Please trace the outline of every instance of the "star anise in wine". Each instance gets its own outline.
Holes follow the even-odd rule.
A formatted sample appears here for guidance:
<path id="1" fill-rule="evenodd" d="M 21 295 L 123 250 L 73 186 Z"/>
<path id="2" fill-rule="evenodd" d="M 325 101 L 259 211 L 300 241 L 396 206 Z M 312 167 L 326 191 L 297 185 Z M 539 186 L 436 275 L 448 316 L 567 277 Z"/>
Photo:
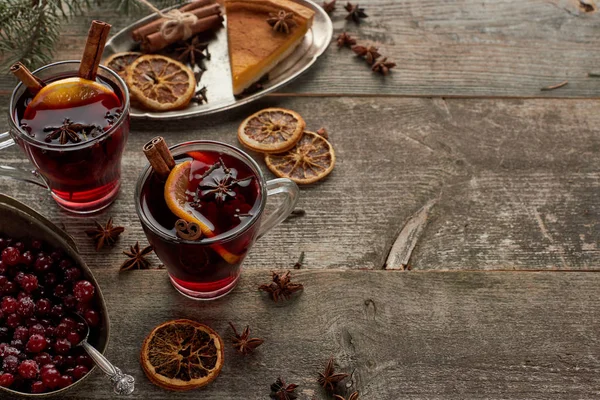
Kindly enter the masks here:
<path id="1" fill-rule="evenodd" d="M 318 382 L 324 389 L 330 393 L 334 393 L 337 384 L 349 376 L 349 374 L 343 373 L 335 374 L 334 360 L 331 356 L 323 373 L 319 373 Z"/>
<path id="2" fill-rule="evenodd" d="M 377 51 L 380 50 L 376 47 L 371 45 L 369 46 L 356 45 L 351 47 L 352 51 L 360 57 L 364 56 L 368 64 L 372 65 L 381 54 Z"/>
<path id="3" fill-rule="evenodd" d="M 390 69 L 395 67 L 396 65 L 397 64 L 390 61 L 387 61 L 387 57 L 383 57 L 379 59 L 378 59 L 372 67 L 372 71 L 377 72 L 378 72 L 384 75 L 388 75 Z"/>
<path id="4" fill-rule="evenodd" d="M 293 20 L 294 14 L 293 12 L 288 12 L 281 10 L 277 13 L 269 13 L 269 17 L 267 21 L 273 28 L 273 30 L 283 33 L 288 34 L 293 26 L 295 26 L 295 21 Z"/>
<path id="5" fill-rule="evenodd" d="M 130 246 L 130 251 L 126 251 L 122 252 L 130 258 L 122 264 L 120 268 L 121 271 L 125 271 L 135 269 L 149 269 L 150 262 L 144 257 L 153 251 L 153 247 L 150 245 L 142 249 L 140 249 L 139 241 L 135 243 L 137 244 Z"/>
<path id="6" fill-rule="evenodd" d="M 73 123 L 69 118 L 65 118 L 62 125 L 58 127 L 47 127 L 42 130 L 45 132 L 49 132 L 45 138 L 46 143 L 59 138 L 59 143 L 63 145 L 69 142 L 78 143 L 82 141 L 78 134 L 85 135 L 99 128 L 94 125 L 89 125 L 77 123 Z"/>
<path id="7" fill-rule="evenodd" d="M 271 391 L 270 398 L 277 400 L 293 400 L 297 399 L 297 395 L 295 391 L 298 385 L 292 384 L 287 385 L 285 381 L 279 377 L 276 382 L 271 385 Z"/>
<path id="8" fill-rule="evenodd" d="M 97 221 L 94 221 L 96 228 L 87 230 L 84 232 L 95 241 L 96 245 L 96 251 L 99 251 L 104 245 L 111 246 L 115 243 L 119 235 L 124 231 L 124 227 L 117 226 L 113 226 L 113 219 L 109 218 L 108 222 L 104 226 L 100 225 Z"/>
<path id="9" fill-rule="evenodd" d="M 227 167 L 221 158 L 219 161 L 206 171 L 203 175 L 197 189 L 196 196 L 197 199 L 205 199 L 213 197 L 217 203 L 221 204 L 230 198 L 233 199 L 236 197 L 235 187 L 247 187 L 251 182 L 254 177 L 249 177 L 239 180 L 237 178 L 238 171 Z"/>
<path id="10" fill-rule="evenodd" d="M 355 45 L 357 43 L 355 39 L 345 32 L 342 32 L 337 38 L 337 43 L 338 47 L 349 46 Z"/>
<path id="11" fill-rule="evenodd" d="M 324 10 L 324 11 L 328 13 L 328 14 L 334 11 L 336 7 L 336 0 L 329 1 L 331 2 L 324 1 L 322 7 Z"/>
<path id="12" fill-rule="evenodd" d="M 259 346 L 264 343 L 264 340 L 259 338 L 249 338 L 250 333 L 248 325 L 240 335 L 238 333 L 235 327 L 232 322 L 228 322 L 234 332 L 234 336 L 232 339 L 233 343 L 233 347 L 241 354 L 246 355 L 254 351 Z"/>
<path id="13" fill-rule="evenodd" d="M 272 283 L 260 285 L 259 289 L 269 294 L 272 300 L 276 302 L 280 300 L 288 300 L 296 292 L 303 290 L 303 285 L 291 282 L 290 270 L 281 274 L 276 272 L 272 272 Z"/>
<path id="14" fill-rule="evenodd" d="M 208 43 L 204 42 L 201 42 L 198 36 L 197 36 L 185 42 L 182 46 L 175 48 L 175 51 L 179 53 L 177 60 L 184 62 L 188 62 L 192 67 L 196 66 L 198 61 L 205 59 L 210 59 L 210 54 L 208 51 Z"/>
<path id="15" fill-rule="evenodd" d="M 339 395 L 334 395 L 334 399 L 337 400 L 358 400 L 359 398 L 359 392 L 357 391 L 355 391 L 346 399 L 343 397 Z"/>
<path id="16" fill-rule="evenodd" d="M 365 13 L 364 8 L 360 7 L 358 3 L 355 5 L 351 4 L 353 3 L 348 2 L 344 8 L 350 13 L 344 18 L 347 20 L 352 20 L 356 23 L 358 24 L 360 23 L 362 18 L 366 18 L 369 16 Z"/>

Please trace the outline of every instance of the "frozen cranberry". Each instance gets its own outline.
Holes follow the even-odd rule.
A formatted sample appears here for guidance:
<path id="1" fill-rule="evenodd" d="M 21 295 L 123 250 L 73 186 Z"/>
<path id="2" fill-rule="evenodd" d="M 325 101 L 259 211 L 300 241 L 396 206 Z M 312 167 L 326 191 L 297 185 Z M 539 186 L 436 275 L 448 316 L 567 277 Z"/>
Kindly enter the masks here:
<path id="1" fill-rule="evenodd" d="M 76 327 L 76 331 L 81 335 L 87 333 L 87 326 L 85 323 L 81 322 L 77 322 Z"/>
<path id="2" fill-rule="evenodd" d="M 65 280 L 68 281 L 74 282 L 81 278 L 81 271 L 79 268 L 75 267 L 71 267 L 67 269 L 66 269 L 64 273 Z"/>
<path id="3" fill-rule="evenodd" d="M 55 262 L 59 262 L 63 257 L 63 253 L 62 250 L 58 249 L 56 249 L 50 254 L 50 258 Z"/>
<path id="4" fill-rule="evenodd" d="M 5 342 L 4 347 L 2 353 L 0 353 L 0 356 L 5 357 L 9 356 L 10 355 L 17 356 L 22 353 L 17 349 L 13 347 L 8 345 Z"/>
<path id="5" fill-rule="evenodd" d="M 76 358 L 71 355 L 69 355 L 64 358 L 64 366 L 68 368 L 70 368 L 74 367 L 76 363 Z"/>
<path id="6" fill-rule="evenodd" d="M 35 261 L 34 267 L 37 272 L 41 273 L 45 273 L 49 271 L 52 267 L 52 259 L 49 257 L 42 255 L 40 256 L 38 256 L 38 257 Z"/>
<path id="7" fill-rule="evenodd" d="M 61 320 L 61 323 L 63 323 L 70 329 L 75 329 L 77 322 L 73 318 L 69 317 L 66 317 Z"/>
<path id="8" fill-rule="evenodd" d="M 22 280 L 25 275 L 25 273 L 21 271 L 20 271 L 16 273 L 13 279 L 16 283 L 21 284 L 21 282 Z"/>
<path id="9" fill-rule="evenodd" d="M 46 331 L 46 330 L 42 324 L 38 323 L 34 324 L 29 327 L 29 335 L 45 335 Z"/>
<path id="10" fill-rule="evenodd" d="M 79 365 L 88 366 L 86 367 L 91 368 L 94 364 L 91 358 L 86 354 L 80 354 L 76 359 L 76 363 Z"/>
<path id="11" fill-rule="evenodd" d="M 65 357 L 62 355 L 55 355 L 53 358 L 53 365 L 54 363 L 57 367 L 62 368 L 64 365 L 65 361 Z"/>
<path id="12" fill-rule="evenodd" d="M 76 311 L 81 315 L 84 315 L 86 311 L 90 308 L 90 305 L 87 303 L 78 303 L 76 307 Z"/>
<path id="13" fill-rule="evenodd" d="M 71 342 L 65 339 L 57 339 L 55 344 L 54 345 L 54 350 L 59 354 L 65 354 L 69 352 L 71 348 Z"/>
<path id="14" fill-rule="evenodd" d="M 7 316 L 5 324 L 9 327 L 14 329 L 15 328 L 20 325 L 21 321 L 21 317 L 18 314 L 14 313 Z"/>
<path id="15" fill-rule="evenodd" d="M 61 323 L 57 325 L 55 329 L 55 333 L 56 337 L 61 338 L 66 338 L 70 330 L 70 329 L 67 324 L 66 324 L 62 322 Z"/>
<path id="16" fill-rule="evenodd" d="M 46 387 L 42 381 L 37 381 L 31 384 L 31 393 L 38 394 L 40 394 L 46 392 Z"/>
<path id="17" fill-rule="evenodd" d="M 19 361 L 16 355 L 9 355 L 5 357 L 4 358 L 2 366 L 4 371 L 4 372 L 8 372 L 12 374 L 18 373 L 17 372 L 17 370 L 19 365 Z"/>
<path id="18" fill-rule="evenodd" d="M 34 257 L 31 251 L 27 251 L 23 253 L 22 253 L 20 262 L 24 265 L 24 266 L 29 267 L 33 264 L 34 260 Z"/>
<path id="19" fill-rule="evenodd" d="M 58 304 L 53 306 L 50 313 L 53 317 L 57 318 L 61 318 L 65 313 L 64 307 L 62 305 Z"/>
<path id="20" fill-rule="evenodd" d="M 28 297 L 29 295 L 30 294 L 24 291 L 20 291 L 17 296 L 17 300 L 20 300 L 24 298 L 24 297 Z"/>
<path id="21" fill-rule="evenodd" d="M 9 387 L 13 384 L 14 380 L 14 378 L 13 374 L 6 372 L 1 374 L 0 375 L 0 386 L 8 388 Z"/>
<path id="22" fill-rule="evenodd" d="M 54 295 L 59 298 L 60 298 L 64 297 L 67 294 L 67 290 L 66 286 L 62 284 L 57 284 L 54 290 Z"/>
<path id="23" fill-rule="evenodd" d="M 34 317 L 29 317 L 24 320 L 24 325 L 28 327 L 30 327 L 34 325 L 38 324 L 38 319 Z"/>
<path id="24" fill-rule="evenodd" d="M 0 258 L 0 274 L 5 274 L 7 271 L 8 267 Z"/>
<path id="25" fill-rule="evenodd" d="M 26 379 L 35 379 L 37 376 L 39 372 L 39 367 L 37 363 L 33 360 L 25 360 L 19 365 L 18 369 L 19 375 Z"/>
<path id="26" fill-rule="evenodd" d="M 19 339 L 13 339 L 10 343 L 10 344 L 12 347 L 22 351 L 23 349 L 24 351 L 24 341 L 23 341 Z"/>
<path id="27" fill-rule="evenodd" d="M 42 241 L 35 239 L 31 241 L 31 248 L 34 250 L 38 251 L 42 249 L 43 245 Z"/>
<path id="28" fill-rule="evenodd" d="M 22 242 L 17 242 L 12 246 L 18 249 L 21 254 L 24 251 L 25 247 L 24 243 Z"/>
<path id="29" fill-rule="evenodd" d="M 2 252 L 2 260 L 6 265 L 11 266 L 16 266 L 20 261 L 21 254 L 19 250 L 15 247 L 6 247 Z"/>
<path id="30" fill-rule="evenodd" d="M 8 282 L 8 278 L 6 276 L 2 275 L 0 275 L 0 288 L 2 287 Z"/>
<path id="31" fill-rule="evenodd" d="M 69 386 L 73 383 L 73 379 L 71 376 L 67 375 L 62 375 L 59 381 L 58 387 L 62 389 L 63 388 L 65 388 Z"/>
<path id="32" fill-rule="evenodd" d="M 46 315 L 50 312 L 52 305 L 50 301 L 48 299 L 42 298 L 37 301 L 36 305 L 37 311 L 37 315 L 40 316 Z"/>
<path id="33" fill-rule="evenodd" d="M 26 346 L 27 351 L 34 353 L 38 353 L 42 351 L 46 348 L 47 343 L 45 337 L 41 335 L 37 334 L 33 334 L 29 339 Z"/>
<path id="34" fill-rule="evenodd" d="M 41 375 L 42 381 L 46 387 L 50 388 L 51 389 L 58 387 L 61 376 L 58 370 L 54 368 L 49 368 L 44 371 Z"/>
<path id="35" fill-rule="evenodd" d="M 73 376 L 74 380 L 79 380 L 89 372 L 89 370 L 86 366 L 82 365 L 77 365 L 73 370 L 71 375 Z"/>
<path id="36" fill-rule="evenodd" d="M 100 321 L 100 316 L 98 312 L 94 310 L 89 310 L 85 312 L 84 317 L 86 321 L 90 327 L 95 327 L 99 325 Z"/>
<path id="37" fill-rule="evenodd" d="M 19 303 L 17 309 L 17 313 L 22 316 L 27 317 L 33 316 L 35 312 L 35 304 L 31 298 L 29 297 L 24 297 L 19 300 Z"/>
<path id="38" fill-rule="evenodd" d="M 57 285 L 58 283 L 58 279 L 56 274 L 51 272 L 49 272 L 44 276 L 44 280 L 45 284 L 49 287 L 53 287 Z"/>
<path id="39" fill-rule="evenodd" d="M 3 312 L 7 314 L 15 313 L 17 309 L 18 303 L 18 302 L 15 298 L 8 296 L 7 296 L 2 299 L 1 307 Z"/>
<path id="40" fill-rule="evenodd" d="M 76 307 L 78 303 L 75 297 L 74 296 L 69 294 L 70 295 L 66 295 L 63 299 L 63 303 L 66 308 L 70 310 L 74 310 Z"/>
<path id="41" fill-rule="evenodd" d="M 7 327 L 0 326 L 0 342 L 5 342 L 8 340 L 9 336 L 9 328 Z M 0 352 L 0 357 L 2 357 L 2 355 Z"/>
<path id="42" fill-rule="evenodd" d="M 9 281 L 4 285 L 3 290 L 3 292 L 8 295 L 14 294 L 16 293 L 18 289 L 16 283 L 11 281 Z"/>
<path id="43" fill-rule="evenodd" d="M 29 337 L 29 329 L 23 326 L 19 326 L 15 328 L 13 335 L 13 339 L 21 340 L 22 341 L 26 341 Z"/>
<path id="44" fill-rule="evenodd" d="M 73 331 L 72 331 L 67 334 L 66 339 L 74 345 L 78 344 L 80 341 L 81 340 L 79 335 L 77 332 Z"/>
<path id="45" fill-rule="evenodd" d="M 52 363 L 52 357 L 46 352 L 41 352 L 34 357 L 34 359 L 42 368 L 47 365 Z"/>
<path id="46" fill-rule="evenodd" d="M 51 362 L 49 363 L 43 364 L 40 369 L 40 376 L 43 376 L 47 371 L 52 369 L 56 369 L 56 366 Z M 42 354 L 48 354 L 46 353 L 39 353 L 41 354 L 35 357 L 39 357 Z"/>
<path id="47" fill-rule="evenodd" d="M 73 293 L 77 300 L 84 303 L 91 301 L 93 298 L 95 293 L 95 289 L 92 283 L 85 280 L 83 280 L 76 283 L 73 288 Z"/>
<path id="48" fill-rule="evenodd" d="M 47 326 L 45 327 L 46 331 L 46 337 L 52 338 L 56 336 L 56 331 L 55 327 L 51 326 Z"/>

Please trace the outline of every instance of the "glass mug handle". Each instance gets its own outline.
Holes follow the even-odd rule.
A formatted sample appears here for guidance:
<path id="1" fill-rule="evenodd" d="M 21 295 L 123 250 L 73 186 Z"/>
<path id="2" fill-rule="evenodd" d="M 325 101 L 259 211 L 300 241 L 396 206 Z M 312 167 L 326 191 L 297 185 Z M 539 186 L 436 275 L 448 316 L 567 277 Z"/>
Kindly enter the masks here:
<path id="1" fill-rule="evenodd" d="M 8 166 L 0 165 L 0 177 L 7 177 L 26 182 L 32 183 L 42 187 L 48 189 L 48 187 L 36 170 L 28 171 Z M 0 150 L 6 149 L 14 145 L 15 143 L 11 137 L 8 132 L 0 133 Z"/>
<path id="2" fill-rule="evenodd" d="M 262 222 L 258 236 L 259 239 L 270 230 L 288 217 L 294 209 L 299 196 L 299 187 L 292 181 L 285 178 L 269 180 L 266 185 L 267 187 L 267 197 L 268 197 L 282 193 L 286 195 L 285 199 L 279 207 L 266 217 L 266 219 Z"/>

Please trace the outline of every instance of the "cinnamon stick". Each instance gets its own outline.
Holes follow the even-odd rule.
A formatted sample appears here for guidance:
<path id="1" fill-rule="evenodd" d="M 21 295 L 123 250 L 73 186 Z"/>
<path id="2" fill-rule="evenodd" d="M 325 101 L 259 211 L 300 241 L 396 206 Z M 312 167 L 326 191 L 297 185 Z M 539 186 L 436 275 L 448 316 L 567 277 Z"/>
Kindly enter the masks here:
<path id="1" fill-rule="evenodd" d="M 160 178 L 165 179 L 169 176 L 171 169 L 175 167 L 175 162 L 163 137 L 155 137 L 143 146 L 143 151 L 151 166 Z"/>
<path id="2" fill-rule="evenodd" d="M 17 62 L 10 67 L 10 71 L 34 94 L 40 91 L 46 84 L 38 78 L 33 75 L 26 66 L 19 62 Z"/>
<path id="3" fill-rule="evenodd" d="M 156 52 L 178 41 L 183 39 L 183 33 L 181 33 L 170 40 L 164 38 L 161 32 L 156 32 L 145 37 L 142 43 L 142 50 L 146 52 Z M 212 15 L 200 19 L 190 27 L 193 35 L 213 29 L 221 26 L 223 19 L 221 15 Z"/>
<path id="4" fill-rule="evenodd" d="M 220 5 L 211 0 L 199 0 L 187 4 L 178 9 L 182 12 L 190 12 L 198 18 L 202 18 L 208 16 L 220 13 Z M 167 20 L 164 18 L 159 18 L 132 31 L 132 36 L 135 41 L 141 42 L 148 35 L 159 31 L 161 26 Z"/>
<path id="5" fill-rule="evenodd" d="M 78 75 L 81 78 L 91 80 L 95 80 L 98 68 L 111 25 L 101 21 L 94 20 L 91 25 L 82 58 Z"/>

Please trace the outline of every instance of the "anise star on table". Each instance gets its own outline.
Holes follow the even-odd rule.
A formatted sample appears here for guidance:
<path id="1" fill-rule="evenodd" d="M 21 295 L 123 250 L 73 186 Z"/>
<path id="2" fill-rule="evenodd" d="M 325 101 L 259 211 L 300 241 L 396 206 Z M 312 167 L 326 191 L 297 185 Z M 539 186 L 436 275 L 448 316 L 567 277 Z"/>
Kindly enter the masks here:
<path id="1" fill-rule="evenodd" d="M 351 4 L 353 3 L 348 2 L 344 8 L 350 13 L 344 18 L 347 20 L 352 20 L 356 23 L 359 24 L 363 18 L 368 18 L 368 15 L 365 13 L 364 8 L 360 7 L 358 3 L 355 5 Z"/>
<path id="2" fill-rule="evenodd" d="M 336 400 L 358 400 L 359 398 L 359 393 L 356 391 L 355 391 L 346 399 L 343 397 L 339 395 L 335 395 L 334 398 Z"/>
<path id="3" fill-rule="evenodd" d="M 372 71 L 377 72 L 378 72 L 384 75 L 388 75 L 390 69 L 395 67 L 396 65 L 397 64 L 390 61 L 387 61 L 387 57 L 383 57 L 379 59 L 378 59 L 372 67 Z"/>
<path id="4" fill-rule="evenodd" d="M 335 374 L 334 360 L 331 356 L 323 373 L 319 373 L 318 381 L 320 385 L 324 388 L 330 393 L 334 393 L 337 384 L 349 376 L 349 374 L 343 373 Z"/>
<path id="5" fill-rule="evenodd" d="M 349 46 L 355 45 L 357 43 L 355 39 L 345 32 L 342 32 L 337 38 L 337 43 L 338 47 Z"/>
<path id="6" fill-rule="evenodd" d="M 144 257 L 153 251 L 153 247 L 150 245 L 142 249 L 140 249 L 139 241 L 135 243 L 137 244 L 130 246 L 130 252 L 126 251 L 122 252 L 130 258 L 124 262 L 120 267 L 120 271 L 126 271 L 134 269 L 149 269 L 150 262 Z"/>
<path id="7" fill-rule="evenodd" d="M 292 384 L 287 385 L 285 381 L 281 378 L 277 378 L 276 382 L 271 385 L 271 391 L 270 398 L 277 400 L 293 400 L 297 399 L 297 395 L 295 391 L 298 385 Z"/>
<path id="8" fill-rule="evenodd" d="M 264 340 L 259 338 L 249 338 L 250 333 L 248 325 L 240 335 L 238 333 L 235 327 L 232 322 L 228 322 L 234 332 L 234 336 L 232 339 L 233 343 L 233 347 L 241 354 L 246 355 L 254 351 L 258 347 L 264 343 Z"/>
<path id="9" fill-rule="evenodd" d="M 295 21 L 293 20 L 294 14 L 293 12 L 288 12 L 281 10 L 277 13 L 269 13 L 269 17 L 267 21 L 273 28 L 273 30 L 283 33 L 288 34 L 293 26 L 295 26 Z"/>
<path id="10" fill-rule="evenodd" d="M 259 290 L 261 290 L 269 294 L 272 300 L 276 302 L 280 300 L 286 300 L 290 298 L 296 292 L 304 290 L 302 284 L 291 283 L 291 274 L 289 270 L 283 274 L 272 272 L 272 278 L 273 282 L 259 286 Z"/>
<path id="11" fill-rule="evenodd" d="M 190 40 L 186 41 L 184 45 L 175 49 L 176 52 L 180 53 L 177 58 L 180 61 L 184 62 L 188 62 L 193 67 L 198 64 L 196 62 L 206 58 L 210 60 L 210 53 L 208 53 L 208 43 L 201 42 L 197 36 Z M 206 50 L 206 54 L 204 53 Z"/>
<path id="12" fill-rule="evenodd" d="M 62 125 L 58 127 L 47 127 L 42 130 L 45 132 L 49 132 L 46 136 L 44 141 L 49 142 L 58 138 L 61 145 L 68 143 L 70 141 L 74 143 L 79 143 L 81 139 L 78 134 L 83 134 L 85 135 L 87 131 L 91 131 L 97 128 L 92 125 L 86 125 L 78 123 L 73 123 L 69 118 L 65 118 Z"/>
<path id="13" fill-rule="evenodd" d="M 364 56 L 368 64 L 372 65 L 381 55 L 378 48 L 372 45 L 368 46 L 356 45 L 351 48 L 360 58 Z"/>
<path id="14" fill-rule="evenodd" d="M 324 10 L 324 11 L 328 13 L 328 14 L 334 11 L 336 7 L 336 0 L 329 1 L 331 2 L 324 1 L 322 7 Z"/>
<path id="15" fill-rule="evenodd" d="M 95 241 L 96 245 L 96 251 L 98 251 L 104 247 L 105 245 L 110 246 L 114 245 L 119 235 L 124 232 L 124 227 L 117 226 L 113 226 L 113 219 L 109 218 L 108 222 L 104 226 L 100 225 L 97 221 L 93 221 L 97 228 L 86 230 L 85 233 Z"/>

